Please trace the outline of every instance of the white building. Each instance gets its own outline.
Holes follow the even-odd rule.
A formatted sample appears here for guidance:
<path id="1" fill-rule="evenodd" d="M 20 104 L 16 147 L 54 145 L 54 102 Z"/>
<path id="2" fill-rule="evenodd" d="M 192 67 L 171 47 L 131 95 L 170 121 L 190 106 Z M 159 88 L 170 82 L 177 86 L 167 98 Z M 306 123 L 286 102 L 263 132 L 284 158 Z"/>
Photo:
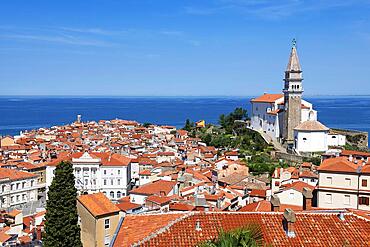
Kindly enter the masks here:
<path id="1" fill-rule="evenodd" d="M 251 112 L 251 128 L 257 131 L 265 133 L 273 140 L 277 140 L 282 143 L 286 143 L 290 147 L 299 152 L 323 152 L 328 150 L 328 146 L 336 146 L 345 145 L 345 136 L 337 135 L 331 136 L 329 141 L 328 136 L 329 129 L 317 121 L 317 111 L 313 109 L 312 104 L 302 99 L 303 88 L 302 81 L 302 72 L 296 48 L 294 41 L 285 75 L 283 94 L 265 94 L 251 100 L 252 109 Z"/>
<path id="2" fill-rule="evenodd" d="M 317 199 L 318 207 L 323 208 L 350 208 L 366 210 L 370 210 L 370 161 L 355 160 L 351 161 L 351 158 L 343 157 L 337 157 L 324 160 L 318 169 L 319 175 L 318 192 Z"/>
<path id="3" fill-rule="evenodd" d="M 130 188 L 131 176 L 130 164 L 131 160 L 130 158 L 117 154 L 107 153 L 97 153 L 76 153 L 71 155 L 69 159 L 72 162 L 75 176 L 75 185 L 79 193 L 79 194 L 86 193 L 92 193 L 103 192 L 106 196 L 112 200 L 117 200 L 127 195 Z M 58 162 L 53 162 L 48 165 L 46 171 L 46 183 L 47 189 L 51 184 L 54 175 L 54 171 Z"/>
<path id="4" fill-rule="evenodd" d="M 328 150 L 328 136 L 329 128 L 328 128 L 319 122 L 315 120 L 308 120 L 310 121 L 305 121 L 296 127 L 294 129 L 295 149 L 299 152 L 324 152 Z"/>
<path id="5" fill-rule="evenodd" d="M 15 169 L 0 168 L 0 208 L 6 208 L 19 205 L 25 204 L 25 203 L 38 200 L 38 189 L 37 180 L 38 176 L 34 174 L 22 171 L 14 170 Z"/>

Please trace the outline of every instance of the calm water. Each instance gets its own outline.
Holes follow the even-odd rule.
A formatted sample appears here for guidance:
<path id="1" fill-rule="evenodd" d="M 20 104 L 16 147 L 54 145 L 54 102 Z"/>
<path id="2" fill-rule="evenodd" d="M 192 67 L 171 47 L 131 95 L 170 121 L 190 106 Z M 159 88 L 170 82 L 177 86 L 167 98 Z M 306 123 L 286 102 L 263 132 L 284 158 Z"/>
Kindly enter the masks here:
<path id="1" fill-rule="evenodd" d="M 246 97 L 111 97 L 107 98 L 99 97 L 0 97 L 0 135 L 17 135 L 21 130 L 67 124 L 75 120 L 77 114 L 81 114 L 84 121 L 89 120 L 111 119 L 118 118 L 158 124 L 164 124 L 182 127 L 187 118 L 197 121 L 202 118 L 211 123 L 216 123 L 220 114 L 230 112 L 236 107 L 250 108 L 250 98 Z M 314 108 L 318 111 L 319 120 L 329 127 L 360 130 L 370 132 L 370 96 L 345 96 L 340 97 L 328 97 L 304 98 L 314 104 Z"/>

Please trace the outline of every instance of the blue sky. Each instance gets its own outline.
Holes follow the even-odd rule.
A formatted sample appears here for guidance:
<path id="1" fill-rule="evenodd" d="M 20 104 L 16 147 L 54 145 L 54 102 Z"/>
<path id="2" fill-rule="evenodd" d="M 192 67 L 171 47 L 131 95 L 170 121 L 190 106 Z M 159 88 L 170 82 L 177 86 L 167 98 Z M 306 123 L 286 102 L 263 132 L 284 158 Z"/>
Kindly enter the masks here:
<path id="1" fill-rule="evenodd" d="M 329 95 L 370 94 L 370 0 L 170 0 L 65 0 L 61 1 L 39 0 L 2 0 L 0 6 L 0 95 L 183 95 L 256 95 L 266 92 L 280 92 L 283 86 L 282 80 L 293 37 L 298 40 L 297 47 L 303 70 L 305 95 Z"/>

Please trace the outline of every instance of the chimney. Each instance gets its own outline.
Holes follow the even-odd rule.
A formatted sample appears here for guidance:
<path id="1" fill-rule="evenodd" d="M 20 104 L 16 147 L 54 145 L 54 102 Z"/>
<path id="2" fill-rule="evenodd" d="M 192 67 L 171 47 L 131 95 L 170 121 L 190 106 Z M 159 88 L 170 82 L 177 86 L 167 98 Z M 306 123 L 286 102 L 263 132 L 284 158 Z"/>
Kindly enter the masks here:
<path id="1" fill-rule="evenodd" d="M 342 221 L 344 221 L 345 220 L 344 213 L 343 211 L 340 211 L 338 215 L 338 218 Z"/>
<path id="2" fill-rule="evenodd" d="M 295 213 L 292 209 L 288 208 L 286 209 L 285 210 L 283 216 L 284 216 L 283 225 L 283 227 L 288 237 L 292 238 L 296 236 L 295 233 L 294 223 L 296 222 L 296 217 Z"/>
<path id="3" fill-rule="evenodd" d="M 274 195 L 272 195 L 271 198 L 270 203 L 271 201 L 271 211 L 276 212 L 278 212 L 280 209 L 280 200 L 278 196 Z"/>
<path id="4" fill-rule="evenodd" d="M 303 190 L 302 195 L 303 193 L 303 210 L 311 210 L 312 206 L 312 201 L 313 195 L 312 190 L 306 187 L 304 187 Z"/>
<path id="5" fill-rule="evenodd" d="M 348 159 L 351 163 L 353 160 L 353 156 L 351 155 L 350 154 Z"/>
<path id="6" fill-rule="evenodd" d="M 199 218 L 197 221 L 196 219 L 195 230 L 197 231 L 201 231 L 202 230 Z"/>

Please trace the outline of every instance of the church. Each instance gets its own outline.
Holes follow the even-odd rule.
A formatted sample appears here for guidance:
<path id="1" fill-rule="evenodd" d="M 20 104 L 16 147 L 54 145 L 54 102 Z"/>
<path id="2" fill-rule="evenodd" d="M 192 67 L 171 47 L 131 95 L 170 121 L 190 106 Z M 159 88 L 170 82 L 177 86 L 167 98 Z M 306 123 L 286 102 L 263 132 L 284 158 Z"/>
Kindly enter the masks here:
<path id="1" fill-rule="evenodd" d="M 251 128 L 257 131 L 266 133 L 273 139 L 278 141 L 297 153 L 303 153 L 324 152 L 328 150 L 330 146 L 341 146 L 345 145 L 345 136 L 329 133 L 330 129 L 317 120 L 317 112 L 311 103 L 302 99 L 303 89 L 303 79 L 301 66 L 299 60 L 295 41 L 293 41 L 288 63 L 285 73 L 284 83 L 284 87 L 281 94 L 270 94 L 266 93 L 258 97 L 251 100 Z"/>

